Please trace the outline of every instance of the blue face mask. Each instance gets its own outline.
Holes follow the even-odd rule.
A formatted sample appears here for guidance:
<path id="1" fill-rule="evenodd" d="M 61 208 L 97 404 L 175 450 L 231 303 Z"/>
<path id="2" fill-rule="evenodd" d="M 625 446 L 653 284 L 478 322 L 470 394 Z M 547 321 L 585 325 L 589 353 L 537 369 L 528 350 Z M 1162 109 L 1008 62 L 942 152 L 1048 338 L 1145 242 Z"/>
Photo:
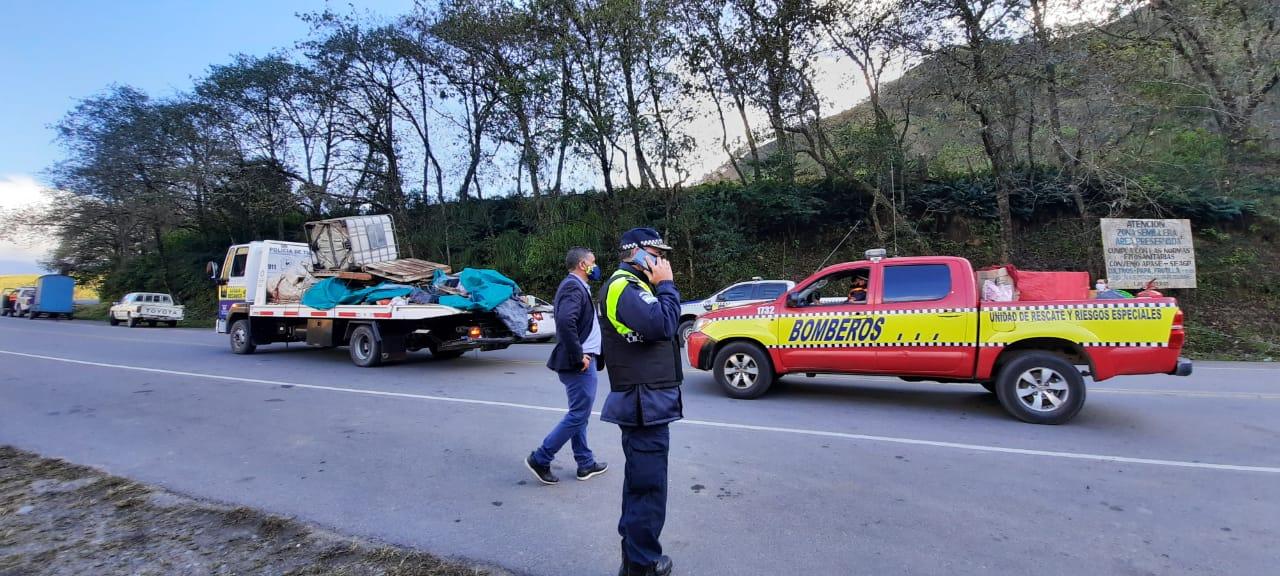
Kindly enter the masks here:
<path id="1" fill-rule="evenodd" d="M 588 280 L 593 281 L 600 281 L 602 278 L 602 271 L 598 265 L 592 265 L 591 269 L 588 271 L 587 276 Z"/>

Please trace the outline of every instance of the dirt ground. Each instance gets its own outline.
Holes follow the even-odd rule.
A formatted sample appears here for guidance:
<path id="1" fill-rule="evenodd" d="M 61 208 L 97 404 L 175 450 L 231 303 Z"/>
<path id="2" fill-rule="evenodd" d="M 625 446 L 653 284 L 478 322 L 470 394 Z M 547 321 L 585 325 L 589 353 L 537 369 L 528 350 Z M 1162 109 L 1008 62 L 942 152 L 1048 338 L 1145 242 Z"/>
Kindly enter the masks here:
<path id="1" fill-rule="evenodd" d="M 48 459 L 6 446 L 0 446 L 0 576 L 85 574 L 106 575 L 220 575 L 243 574 L 268 575 L 509 576 L 508 571 L 444 560 L 426 554 L 341 535 L 315 526 L 245 508 L 208 503 L 59 460 Z"/>

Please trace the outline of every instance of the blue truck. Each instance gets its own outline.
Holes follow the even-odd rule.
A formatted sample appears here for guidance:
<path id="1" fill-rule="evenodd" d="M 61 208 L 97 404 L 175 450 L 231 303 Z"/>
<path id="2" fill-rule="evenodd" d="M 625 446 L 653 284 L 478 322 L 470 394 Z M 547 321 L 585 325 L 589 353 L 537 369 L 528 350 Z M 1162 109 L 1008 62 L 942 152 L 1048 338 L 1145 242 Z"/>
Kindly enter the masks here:
<path id="1" fill-rule="evenodd" d="M 34 294 L 25 313 L 28 318 L 33 319 L 40 316 L 55 318 L 73 319 L 75 280 L 69 276 L 57 274 L 42 275 L 36 281 Z"/>

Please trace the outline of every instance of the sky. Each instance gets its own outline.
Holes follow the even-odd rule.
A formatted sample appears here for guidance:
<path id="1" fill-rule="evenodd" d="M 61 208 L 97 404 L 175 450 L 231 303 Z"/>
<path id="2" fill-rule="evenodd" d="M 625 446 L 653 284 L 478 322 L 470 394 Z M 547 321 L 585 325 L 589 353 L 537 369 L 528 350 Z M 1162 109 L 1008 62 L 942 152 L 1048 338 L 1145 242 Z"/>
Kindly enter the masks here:
<path id="1" fill-rule="evenodd" d="M 307 35 L 307 26 L 295 14 L 322 11 L 327 5 L 336 11 L 349 11 L 349 4 L 319 0 L 119 0 L 110 2 L 78 0 L 0 0 L 0 211 L 42 200 L 41 190 L 48 185 L 43 172 L 61 157 L 51 127 L 80 99 L 93 95 L 113 84 L 133 85 L 156 97 L 191 89 L 192 79 L 213 64 L 226 63 L 234 53 L 264 54 L 278 48 L 287 48 Z M 44 255 L 45 247 L 0 240 L 0 274 L 39 273 L 36 261 Z M 412 10 L 414 0 L 360 0 L 360 10 L 385 15 L 397 15 Z"/>

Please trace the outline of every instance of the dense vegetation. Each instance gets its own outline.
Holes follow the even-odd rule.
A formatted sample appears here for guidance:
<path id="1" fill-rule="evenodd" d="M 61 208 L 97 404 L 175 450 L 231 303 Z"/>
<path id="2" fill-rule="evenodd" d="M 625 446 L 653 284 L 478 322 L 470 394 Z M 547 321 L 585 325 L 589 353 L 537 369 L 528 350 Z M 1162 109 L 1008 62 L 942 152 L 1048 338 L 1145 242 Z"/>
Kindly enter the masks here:
<path id="1" fill-rule="evenodd" d="M 413 255 L 454 265 L 496 267 L 539 294 L 553 290 L 565 248 L 595 246 L 607 264 L 619 232 L 633 225 L 655 225 L 678 245 L 678 281 L 686 295 L 701 295 L 734 280 L 756 275 L 800 278 L 827 261 L 855 258 L 867 247 L 888 246 L 895 254 L 959 254 L 981 265 L 1008 261 L 1024 268 L 1080 269 L 1103 275 L 1097 217 L 1124 216 L 1191 218 L 1197 227 L 1200 289 L 1177 293 L 1189 309 L 1196 351 L 1264 358 L 1276 354 L 1280 269 L 1275 256 L 1280 179 L 1277 168 L 1280 7 L 1271 0 L 888 0 L 870 3 L 848 0 L 446 0 L 395 19 L 328 13 L 305 16 L 314 32 L 290 49 L 263 56 L 241 55 L 207 70 L 190 92 L 158 99 L 122 85 L 81 101 L 58 126 L 67 157 L 50 171 L 62 197 L 50 214 L 20 215 L 28 229 L 58 242 L 52 265 L 99 284 L 106 298 L 139 289 L 172 291 L 198 311 L 212 312 L 213 291 L 202 277 L 203 262 L 221 257 L 228 244 L 263 238 L 298 239 L 305 220 L 356 213 L 392 213 Z M 724 165 L 704 179 L 695 166 L 711 153 Z M 869 94 L 855 109 L 832 110 L 832 100 L 848 106 L 855 90 Z"/>

